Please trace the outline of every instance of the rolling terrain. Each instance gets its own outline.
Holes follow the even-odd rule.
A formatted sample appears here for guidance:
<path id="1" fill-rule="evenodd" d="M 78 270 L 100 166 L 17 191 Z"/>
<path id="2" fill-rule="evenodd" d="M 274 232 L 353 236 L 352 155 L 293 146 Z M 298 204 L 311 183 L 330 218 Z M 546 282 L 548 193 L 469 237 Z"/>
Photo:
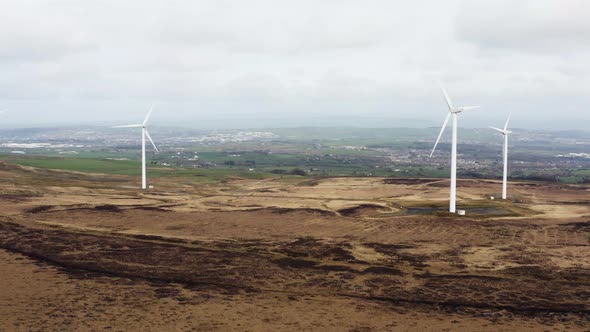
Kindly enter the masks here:
<path id="1" fill-rule="evenodd" d="M 0 262 L 6 287 L 0 291 L 0 330 L 132 330 L 348 330 L 352 331 L 407 330 L 587 330 L 590 326 L 590 186 L 523 181 L 510 183 L 511 199 L 507 202 L 488 199 L 499 192 L 500 182 L 493 180 L 460 180 L 458 186 L 458 207 L 468 211 L 464 218 L 445 213 L 449 181 L 438 179 L 342 177 L 320 178 L 279 176 L 257 179 L 229 175 L 218 181 L 187 181 L 180 176 L 154 178 L 155 189 L 142 192 L 137 189 L 137 178 L 121 175 L 50 170 L 0 163 Z"/>

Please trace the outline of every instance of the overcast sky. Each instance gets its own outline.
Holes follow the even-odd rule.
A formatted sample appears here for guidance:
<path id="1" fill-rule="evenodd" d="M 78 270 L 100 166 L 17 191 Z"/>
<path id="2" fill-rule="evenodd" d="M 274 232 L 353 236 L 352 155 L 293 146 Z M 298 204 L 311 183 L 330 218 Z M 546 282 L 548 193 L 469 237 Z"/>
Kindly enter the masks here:
<path id="1" fill-rule="evenodd" d="M 480 110 L 462 115 L 460 125 L 473 126 L 500 125 L 509 112 L 513 113 L 514 125 L 520 127 L 590 128 L 590 0 L 452 1 L 334 0 L 222 0 L 197 1 L 106 0 L 96 1 L 64 0 L 20 0 L 4 2 L 0 31 L 0 108 L 8 109 L 0 118 L 0 124 L 15 126 L 63 123 L 114 123 L 140 120 L 151 103 L 156 102 L 153 124 L 181 124 L 194 127 L 217 124 L 223 126 L 325 125 L 332 117 L 335 124 L 393 127 L 414 121 L 424 121 L 425 126 L 439 125 L 445 117 L 446 107 L 438 89 L 437 80 L 442 80 L 457 105 L 482 105 Z"/>

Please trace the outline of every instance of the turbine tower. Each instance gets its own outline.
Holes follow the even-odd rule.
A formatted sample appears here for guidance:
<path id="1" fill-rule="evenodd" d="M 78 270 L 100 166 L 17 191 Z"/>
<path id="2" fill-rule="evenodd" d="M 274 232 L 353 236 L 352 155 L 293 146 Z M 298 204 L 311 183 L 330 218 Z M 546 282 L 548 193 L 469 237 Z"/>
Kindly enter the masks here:
<path id="1" fill-rule="evenodd" d="M 502 199 L 507 199 L 507 189 L 508 157 L 508 136 L 513 132 L 508 130 L 507 129 L 510 119 L 510 115 L 509 115 L 503 129 L 498 128 L 494 127 L 489 127 L 499 132 L 504 136 L 503 155 L 503 174 L 502 195 Z"/>
<path id="2" fill-rule="evenodd" d="M 450 117 L 453 119 L 452 128 L 452 140 L 451 163 L 450 194 L 449 212 L 454 213 L 456 212 L 456 185 L 457 151 L 457 130 L 458 114 L 462 112 L 479 108 L 479 106 L 474 106 L 454 107 L 442 84 L 440 87 L 447 104 L 449 112 L 446 117 L 435 144 L 430 155 L 431 158 L 447 125 Z"/>
<path id="3" fill-rule="evenodd" d="M 159 151 L 152 139 L 146 127 L 153 109 L 153 105 L 152 105 L 144 120 L 142 124 L 137 124 L 118 126 L 112 128 L 142 128 L 142 189 L 147 189 L 146 172 L 146 150 L 145 146 L 146 142 L 146 136 L 153 146 L 156 152 L 160 152 Z"/>

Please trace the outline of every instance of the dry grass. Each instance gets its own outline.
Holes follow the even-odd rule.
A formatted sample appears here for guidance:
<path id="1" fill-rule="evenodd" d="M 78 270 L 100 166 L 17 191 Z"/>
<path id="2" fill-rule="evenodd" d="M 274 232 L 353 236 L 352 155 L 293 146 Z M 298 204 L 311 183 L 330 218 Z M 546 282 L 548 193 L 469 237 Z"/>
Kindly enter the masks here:
<path id="1" fill-rule="evenodd" d="M 167 329 L 302 330 L 390 330 L 394 328 L 424 330 L 431 326 L 468 330 L 492 330 L 513 330 L 553 328 L 575 330 L 588 329 L 590 273 L 588 188 L 577 186 L 512 184 L 509 189 L 525 203 L 481 200 L 498 190 L 500 182 L 461 180 L 459 208 L 509 211 L 510 216 L 477 214 L 460 217 L 442 213 L 408 215 L 408 207 L 430 206 L 444 210 L 447 192 L 446 181 L 432 180 L 385 181 L 375 178 L 232 180 L 216 185 L 189 186 L 182 183 L 156 183 L 156 189 L 143 192 L 125 187 L 135 179 L 48 172 L 6 165 L 0 169 L 0 247 L 64 268 L 61 272 L 49 267 L 40 273 L 30 260 L 0 250 L 0 263 L 20 292 L 4 287 L 0 297 L 0 329 L 88 329 L 105 328 L 104 321 L 111 321 L 114 329 L 139 329 L 149 326 Z M 61 300 L 54 302 L 32 300 L 36 291 Z M 36 326 L 30 312 L 49 317 Z M 72 317 L 52 314 L 53 310 L 76 312 Z M 273 308 L 260 312 L 258 306 Z"/>

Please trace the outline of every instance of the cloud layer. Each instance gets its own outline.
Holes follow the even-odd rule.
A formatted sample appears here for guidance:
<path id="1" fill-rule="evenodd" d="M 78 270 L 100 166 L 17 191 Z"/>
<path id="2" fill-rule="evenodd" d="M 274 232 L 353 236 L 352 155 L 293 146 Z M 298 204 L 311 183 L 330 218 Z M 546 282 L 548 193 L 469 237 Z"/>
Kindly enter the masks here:
<path id="1" fill-rule="evenodd" d="M 444 117 L 444 108 L 435 82 L 442 79 L 458 103 L 485 104 L 477 118 L 481 122 L 503 118 L 510 111 L 516 112 L 515 121 L 532 116 L 551 119 L 556 107 L 566 110 L 569 117 L 590 120 L 588 89 L 590 81 L 590 3 L 584 0 L 462 1 L 424 1 L 351 0 L 299 1 L 274 0 L 160 1 L 144 0 L 83 2 L 71 0 L 23 0 L 10 3 L 0 26 L 0 106 L 18 111 L 4 115 L 5 120 L 22 123 L 32 118 L 39 122 L 120 120 L 138 116 L 155 100 L 163 111 L 158 116 L 177 120 L 236 114 L 312 114 L 358 116 L 364 114 L 436 119 Z"/>

